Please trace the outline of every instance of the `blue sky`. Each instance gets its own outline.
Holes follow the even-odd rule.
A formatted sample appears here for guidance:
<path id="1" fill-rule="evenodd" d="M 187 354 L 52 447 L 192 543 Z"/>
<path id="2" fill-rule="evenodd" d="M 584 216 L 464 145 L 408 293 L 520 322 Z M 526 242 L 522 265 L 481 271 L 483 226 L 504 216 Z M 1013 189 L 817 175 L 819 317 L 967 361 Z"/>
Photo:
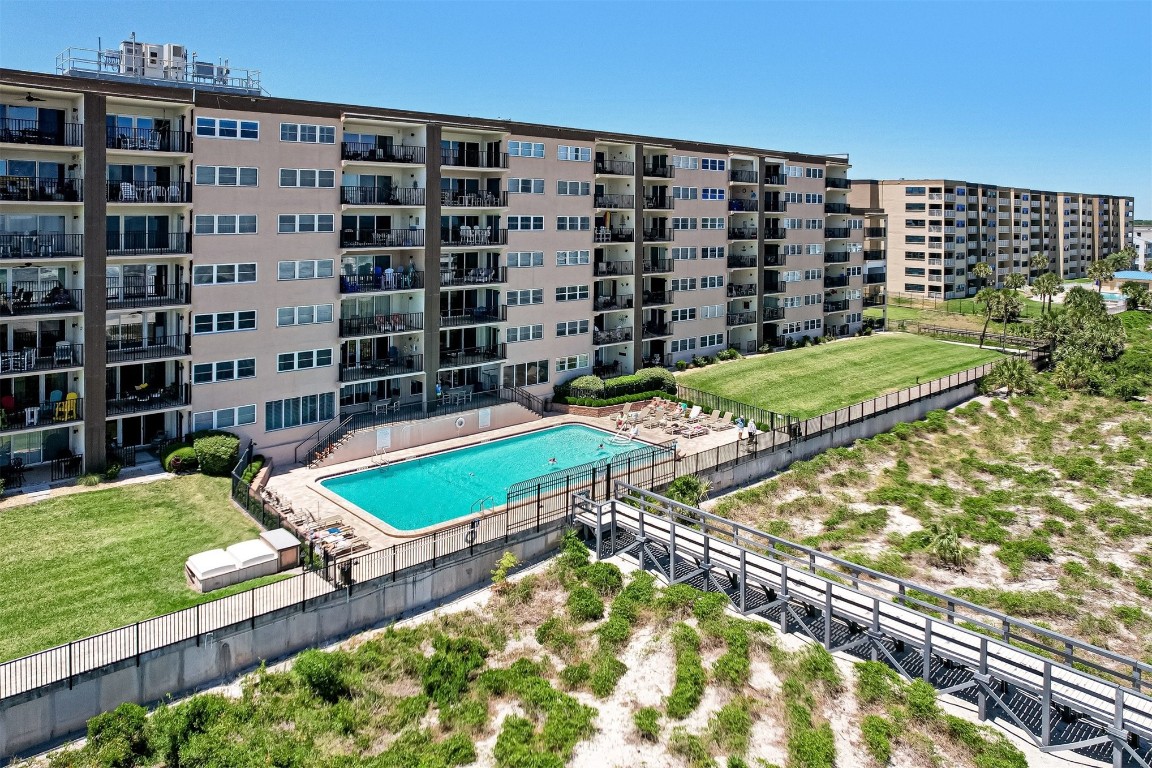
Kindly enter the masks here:
<path id="1" fill-rule="evenodd" d="M 262 69 L 264 86 L 272 95 L 444 112 L 823 153 L 850 152 L 854 177 L 948 177 L 1059 190 L 1135 195 L 1137 217 L 1152 217 L 1152 2 L 754 2 L 402 2 L 275 1 L 93 2 L 2 0 L 0 4 L 0 66 L 53 72 L 56 53 L 71 45 L 95 48 L 99 37 L 108 48 L 134 31 L 140 41 L 185 43 L 203 59 L 229 58 L 233 66 Z"/>

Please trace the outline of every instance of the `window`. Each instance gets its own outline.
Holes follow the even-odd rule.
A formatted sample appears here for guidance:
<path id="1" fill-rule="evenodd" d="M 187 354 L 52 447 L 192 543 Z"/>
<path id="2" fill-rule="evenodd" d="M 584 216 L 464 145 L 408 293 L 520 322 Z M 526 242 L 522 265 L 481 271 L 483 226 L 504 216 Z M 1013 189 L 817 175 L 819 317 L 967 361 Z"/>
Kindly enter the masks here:
<path id="1" fill-rule="evenodd" d="M 558 216 L 556 225 L 557 231 L 586 231 L 590 229 L 590 217 L 584 216 Z"/>
<path id="2" fill-rule="evenodd" d="M 573 356 L 557 358 L 556 363 L 556 368 L 557 372 L 587 368 L 589 357 L 586 353 Z"/>
<path id="3" fill-rule="evenodd" d="M 722 171 L 726 170 L 726 160 L 706 158 L 701 158 L 701 169 L 713 171 Z"/>
<path id="4" fill-rule="evenodd" d="M 535 325 L 515 326 L 507 328 L 506 337 L 506 342 L 511 343 L 538 340 L 543 338 L 543 324 L 537 324 Z"/>
<path id="5" fill-rule="evenodd" d="M 561 145 L 556 149 L 558 150 L 557 159 L 562 160 L 588 162 L 591 160 L 591 151 L 589 147 L 584 147 Z"/>
<path id="6" fill-rule="evenodd" d="M 673 260 L 695 260 L 697 257 L 697 247 L 673 247 L 671 250 Z"/>
<path id="7" fill-rule="evenodd" d="M 194 229 L 195 235 L 253 234 L 257 233 L 257 216 L 253 214 L 222 214 L 218 215 L 195 215 Z"/>
<path id="8" fill-rule="evenodd" d="M 556 251 L 556 262 L 558 266 L 588 265 L 590 262 L 590 251 L 586 250 L 575 250 L 571 251 Z"/>
<path id="9" fill-rule="evenodd" d="M 786 229 L 800 229 L 802 226 L 802 219 L 796 218 L 786 218 L 781 220 L 782 227 Z"/>
<path id="10" fill-rule="evenodd" d="M 314 260 L 282 261 L 278 262 L 277 280 L 296 280 L 325 278 L 332 277 L 334 273 L 334 259 L 320 259 Z"/>
<path id="11" fill-rule="evenodd" d="M 787 192 L 783 194 L 783 201 L 786 203 L 799 204 L 804 202 L 802 193 Z"/>
<path id="12" fill-rule="evenodd" d="M 697 316 L 697 309 L 693 307 L 694 308 L 685 308 L 673 309 L 671 313 L 671 318 L 672 322 L 695 320 Z"/>
<path id="13" fill-rule="evenodd" d="M 255 121 L 238 121 L 234 119 L 196 117 L 196 135 L 200 137 L 248 140 L 259 140 L 259 123 Z"/>
<path id="14" fill-rule="evenodd" d="M 509 178 L 508 191 L 513 194 L 544 194 L 544 179 L 522 178 Z"/>
<path id="15" fill-rule="evenodd" d="M 236 360 L 200 363 L 192 365 L 192 384 L 196 385 L 255 377 L 255 358 L 245 358 Z"/>
<path id="16" fill-rule="evenodd" d="M 543 216 L 508 216 L 508 231 L 543 231 Z"/>
<path id="17" fill-rule="evenodd" d="M 847 223 L 849 229 L 858 230 L 863 228 L 863 219 L 849 219 Z"/>
<path id="18" fill-rule="evenodd" d="M 253 167 L 218 166 L 197 165 L 195 169 L 195 185 L 231 186 L 244 186 L 253 187 L 258 186 L 258 169 Z"/>
<path id="19" fill-rule="evenodd" d="M 698 158 L 690 156 L 672 155 L 671 161 L 674 168 L 679 168 L 693 170 L 699 168 L 699 163 Z"/>
<path id="20" fill-rule="evenodd" d="M 256 404 L 250 404 L 232 408 L 228 408 L 194 413 L 192 419 L 192 427 L 194 431 L 213 429 L 225 429 L 237 426 L 256 423 Z"/>
<path id="21" fill-rule="evenodd" d="M 700 219 L 700 229 L 713 230 L 725 229 L 725 219 L 722 217 L 704 217 Z"/>
<path id="22" fill-rule="evenodd" d="M 725 283 L 725 279 L 723 275 L 714 275 L 712 276 L 700 277 L 700 289 L 707 289 L 722 288 Z"/>
<path id="23" fill-rule="evenodd" d="M 799 166 L 784 166 L 784 174 L 788 177 L 804 177 L 804 168 Z"/>
<path id="24" fill-rule="evenodd" d="M 526 252 L 509 252 L 507 262 L 509 268 L 525 268 L 543 266 L 543 251 L 534 251 Z"/>
<path id="25" fill-rule="evenodd" d="M 724 305 L 706 305 L 700 308 L 701 312 L 701 317 L 705 319 L 722 317 L 726 315 Z"/>
<path id="26" fill-rule="evenodd" d="M 335 127 L 318 125 L 287 123 L 280 123 L 280 139 L 284 142 L 331 144 L 335 144 Z"/>
<path id="27" fill-rule="evenodd" d="M 670 351 L 673 353 L 689 351 L 695 349 L 696 339 L 694 338 L 682 339 L 673 339 L 670 343 Z"/>
<path id="28" fill-rule="evenodd" d="M 924 268 L 909 267 L 905 266 L 905 276 L 925 276 L 926 273 Z"/>
<path id="29" fill-rule="evenodd" d="M 926 193 L 926 187 L 920 186 L 909 186 L 905 188 L 905 196 L 924 196 Z"/>
<path id="30" fill-rule="evenodd" d="M 330 188 L 334 188 L 334 171 L 318 169 L 293 169 L 281 168 L 279 172 L 280 187 Z"/>
<path id="31" fill-rule="evenodd" d="M 556 288 L 556 300 L 560 302 L 584 300 L 589 298 L 589 287 L 586 285 L 575 285 L 573 286 L 562 286 Z"/>
<path id="32" fill-rule="evenodd" d="M 673 186 L 672 189 L 672 195 L 673 199 L 694 200 L 698 198 L 698 191 L 696 187 Z"/>
<path id="33" fill-rule="evenodd" d="M 256 330 L 256 311 L 252 310 L 200 314 L 193 315 L 193 334 L 205 334 Z"/>
<path id="34" fill-rule="evenodd" d="M 700 248 L 700 259 L 724 259 L 726 250 L 725 246 L 709 246 Z"/>
<path id="35" fill-rule="evenodd" d="M 822 204 L 824 201 L 824 195 L 821 193 L 804 193 L 804 204 Z"/>
<path id="36" fill-rule="evenodd" d="M 278 219 L 278 233 L 300 233 L 333 232 L 333 222 L 334 218 L 332 214 L 279 214 Z"/>
<path id="37" fill-rule="evenodd" d="M 671 290 L 675 292 L 678 291 L 683 291 L 696 290 L 697 282 L 697 278 L 675 278 L 671 280 Z"/>
<path id="38" fill-rule="evenodd" d="M 808 244 L 803 247 L 805 253 L 809 255 L 819 255 L 823 253 L 823 244 Z"/>
<path id="39" fill-rule="evenodd" d="M 508 306 L 519 306 L 543 303 L 543 293 L 542 289 L 525 289 L 521 290 L 512 290 L 507 292 L 507 300 L 506 302 Z"/>
<path id="40" fill-rule="evenodd" d="M 271 431 L 326 421 L 335 417 L 335 393 L 328 392 L 319 394 L 266 402 L 265 431 Z"/>
<path id="41" fill-rule="evenodd" d="M 277 355 L 277 372 L 288 372 L 313 368 L 330 366 L 332 362 L 332 348 L 283 353 Z"/>
<path id="42" fill-rule="evenodd" d="M 722 200 L 726 199 L 726 190 L 719 188 L 706 188 L 701 189 L 701 199 L 708 200 Z"/>
<path id="43" fill-rule="evenodd" d="M 916 228 L 922 228 L 926 226 L 926 220 L 922 219 L 905 219 L 905 227 Z"/>
<path id="44" fill-rule="evenodd" d="M 556 328 L 556 337 L 564 337 L 589 333 L 589 320 L 576 320 L 557 323 Z"/>
<path id="45" fill-rule="evenodd" d="M 256 283 L 256 263 L 241 263 L 239 264 L 197 265 L 193 266 L 193 285 L 199 285 L 232 284 L 237 283 Z"/>
<path id="46" fill-rule="evenodd" d="M 823 323 L 821 318 L 812 319 L 803 321 L 802 330 L 806 331 L 817 330 L 822 328 Z"/>
<path id="47" fill-rule="evenodd" d="M 805 169 L 805 177 L 810 178 L 819 179 L 824 178 L 824 168 L 810 167 Z"/>
<path id="48" fill-rule="evenodd" d="M 906 212 L 923 212 L 927 209 L 925 203 L 906 203 L 905 206 Z"/>
<path id="49" fill-rule="evenodd" d="M 802 280 L 818 280 L 823 278 L 823 268 L 815 268 L 813 269 L 807 269 L 802 271 Z"/>
<path id="50" fill-rule="evenodd" d="M 557 194 L 563 196 L 586 196 L 590 194 L 590 182 L 568 181 L 561 180 L 557 182 Z"/>
<path id="51" fill-rule="evenodd" d="M 909 244 L 924 244 L 926 240 L 925 236 L 921 235 L 905 235 L 905 242 Z"/>
<path id="52" fill-rule="evenodd" d="M 724 344 L 724 334 L 718 333 L 699 337 L 699 344 L 700 348 L 705 348 Z"/>
<path id="53" fill-rule="evenodd" d="M 277 327 L 315 324 L 333 322 L 333 304 L 322 304 L 320 305 L 308 305 L 281 307 L 277 308 Z"/>
<path id="54" fill-rule="evenodd" d="M 671 228 L 674 230 L 695 230 L 697 227 L 697 218 L 681 217 L 671 217 Z"/>
<path id="55" fill-rule="evenodd" d="M 783 251 L 784 255 L 800 255 L 804 253 L 804 244 L 784 244 Z"/>
<path id="56" fill-rule="evenodd" d="M 549 364 L 546 360 L 503 366 L 503 387 L 510 388 L 516 386 L 529 386 L 548 382 L 548 368 Z"/>
<path id="57" fill-rule="evenodd" d="M 519 157 L 543 158 L 545 155 L 545 145 L 542 143 L 538 143 L 519 141 L 508 141 L 508 152 L 510 156 Z"/>
<path id="58" fill-rule="evenodd" d="M 824 224 L 823 219 L 804 219 L 804 228 L 808 230 L 818 230 L 823 229 Z"/>
<path id="59" fill-rule="evenodd" d="M 801 324 L 798 322 L 789 322 L 787 323 L 783 323 L 778 326 L 780 333 L 786 335 L 800 332 L 801 328 Z"/>

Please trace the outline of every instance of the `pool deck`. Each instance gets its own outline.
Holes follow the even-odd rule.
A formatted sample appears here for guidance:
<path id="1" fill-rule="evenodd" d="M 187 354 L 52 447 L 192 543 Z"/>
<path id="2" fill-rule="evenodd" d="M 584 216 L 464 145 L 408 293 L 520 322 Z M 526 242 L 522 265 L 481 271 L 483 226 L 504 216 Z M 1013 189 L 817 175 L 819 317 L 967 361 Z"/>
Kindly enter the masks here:
<path id="1" fill-rule="evenodd" d="M 318 481 L 324 478 L 375 467 L 373 456 L 338 464 L 315 468 L 297 467 L 271 477 L 266 487 L 298 511 L 307 509 L 318 518 L 338 515 L 355 528 L 357 535 L 364 539 L 373 550 L 388 547 L 412 537 L 396 537 L 375 517 L 362 514 L 336 502 L 330 495 L 317 491 Z M 450 439 L 412 448 L 388 452 L 389 463 L 431 455 L 449 450 L 477 445 L 483 442 L 515 436 L 563 425 L 578 424 L 612 432 L 615 424 L 610 419 L 557 414 L 528 423 L 486 431 L 478 435 Z M 681 453 L 693 453 L 736 441 L 738 430 L 731 429 L 686 440 L 677 436 Z M 674 438 L 661 430 L 641 428 L 639 439 L 644 442 L 663 443 Z M 454 525 L 469 512 L 462 509 L 460 516 L 445 523 L 445 527 Z"/>

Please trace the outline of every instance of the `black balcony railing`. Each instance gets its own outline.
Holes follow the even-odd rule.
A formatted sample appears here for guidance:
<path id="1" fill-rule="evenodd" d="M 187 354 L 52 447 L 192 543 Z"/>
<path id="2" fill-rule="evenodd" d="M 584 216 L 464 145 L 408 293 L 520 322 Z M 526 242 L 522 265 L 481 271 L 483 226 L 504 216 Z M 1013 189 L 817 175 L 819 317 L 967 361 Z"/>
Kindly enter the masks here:
<path id="1" fill-rule="evenodd" d="M 757 239 L 757 229 L 754 227 L 730 227 L 728 230 L 728 240 L 753 240 Z"/>
<path id="2" fill-rule="evenodd" d="M 62 179 L 55 177 L 35 177 L 5 176 L 0 178 L 0 201 L 31 202 L 79 202 L 83 200 L 82 189 L 82 179 Z"/>
<path id="3" fill-rule="evenodd" d="M 642 327 L 642 338 L 647 339 L 669 336 L 673 335 L 673 329 L 674 323 L 669 322 L 645 321 Z"/>
<path id="4" fill-rule="evenodd" d="M 381 248 L 424 247 L 424 229 L 408 229 L 368 229 L 342 230 L 340 242 L 342 248 Z"/>
<path id="5" fill-rule="evenodd" d="M 764 294 L 776 294 L 786 292 L 788 283 L 780 281 L 766 281 L 764 288 Z"/>
<path id="6" fill-rule="evenodd" d="M 738 212 L 744 211 L 755 212 L 759 210 L 759 205 L 760 201 L 750 198 L 738 198 L 734 197 L 729 199 L 728 204 L 729 211 Z"/>
<path id="7" fill-rule="evenodd" d="M 634 270 L 634 261 L 607 261 L 595 263 L 595 277 L 608 277 L 631 276 Z"/>
<path id="8" fill-rule="evenodd" d="M 599 346 L 624 343 L 632 341 L 633 333 L 631 328 L 620 328 L 607 331 L 593 330 L 593 344 Z"/>
<path id="9" fill-rule="evenodd" d="M 672 272 L 674 269 L 674 261 L 669 258 L 650 258 L 643 261 L 642 274 L 650 274 Z"/>
<path id="10" fill-rule="evenodd" d="M 107 248 L 109 256 L 162 255 L 191 253 L 191 232 L 128 232 L 120 234 L 109 233 L 107 237 Z"/>
<path id="11" fill-rule="evenodd" d="M 106 340 L 107 362 L 120 362 L 130 360 L 155 359 L 168 357 L 189 355 L 191 346 L 189 333 L 149 339 L 138 337 L 124 337 Z"/>
<path id="12" fill-rule="evenodd" d="M 849 301 L 845 300 L 841 300 L 839 301 L 828 301 L 824 302 L 824 309 L 826 313 L 847 311 L 849 307 Z"/>
<path id="13" fill-rule="evenodd" d="M 745 312 L 729 313 L 726 316 L 726 325 L 730 327 L 749 324 L 757 322 L 757 313 L 754 311 L 743 311 Z"/>
<path id="14" fill-rule="evenodd" d="M 106 146 L 111 149 L 121 149 L 143 151 L 174 152 L 189 153 L 192 148 L 192 137 L 191 132 L 152 128 L 110 128 L 107 133 Z"/>
<path id="15" fill-rule="evenodd" d="M 643 231 L 643 240 L 652 242 L 669 241 L 673 239 L 673 230 L 666 228 L 646 227 Z"/>
<path id="16" fill-rule="evenodd" d="M 508 206 L 508 191 L 492 191 L 482 190 L 467 192 L 441 191 L 441 205 L 447 207 L 478 207 L 482 208 L 503 207 Z"/>
<path id="17" fill-rule="evenodd" d="M 782 307 L 766 307 L 763 311 L 762 316 L 764 321 L 777 321 L 785 319 L 786 315 L 786 309 Z"/>
<path id="18" fill-rule="evenodd" d="M 447 349 L 441 349 L 439 353 L 440 359 L 439 369 L 452 368 L 489 363 L 506 359 L 506 347 L 504 343 L 489 346 Z"/>
<path id="19" fill-rule="evenodd" d="M 835 288 L 844 287 L 848 285 L 849 280 L 847 275 L 825 275 L 824 280 L 824 284 L 825 288 Z"/>
<path id="20" fill-rule="evenodd" d="M 787 259 L 786 254 L 780 253 L 767 253 L 764 257 L 764 267 L 782 267 L 787 266 Z"/>
<path id="21" fill-rule="evenodd" d="M 850 205 L 846 203 L 838 203 L 828 202 L 823 205 L 826 214 L 846 214 L 850 213 L 851 209 Z"/>
<path id="22" fill-rule="evenodd" d="M 447 166 L 460 167 L 504 169 L 508 167 L 508 154 L 493 151 L 460 149 L 461 150 L 447 150 L 441 149 L 441 164 Z"/>
<path id="23" fill-rule="evenodd" d="M 121 285 L 118 281 L 108 281 L 106 297 L 107 309 L 135 309 L 182 305 L 190 303 L 190 288 L 188 283 L 150 284 Z"/>
<path id="24" fill-rule="evenodd" d="M 344 338 L 394 334 L 423 329 L 423 313 L 380 313 L 373 315 L 349 315 L 340 319 L 339 330 L 340 336 Z"/>
<path id="25" fill-rule="evenodd" d="M 666 196 L 645 196 L 643 201 L 644 205 L 644 209 L 653 210 L 670 210 L 674 208 L 674 198 Z"/>
<path id="26" fill-rule="evenodd" d="M 0 352 L 0 375 L 23 375 L 23 373 L 83 366 L 83 344 L 70 342 L 56 342 L 54 346 L 42 348 L 33 347 L 6 352 Z"/>
<path id="27" fill-rule="evenodd" d="M 367 360 L 363 359 L 354 364 L 340 364 L 339 378 L 341 382 L 352 382 L 380 378 L 408 375 L 423 372 L 423 354 L 403 354 L 395 349 L 395 353 L 381 359 Z"/>
<path id="28" fill-rule="evenodd" d="M 643 303 L 645 307 L 669 304 L 673 303 L 673 293 L 670 291 L 643 291 L 642 294 Z"/>
<path id="29" fill-rule="evenodd" d="M 865 237 L 872 238 L 881 238 L 886 236 L 886 229 L 883 227 L 869 227 L 865 229 Z"/>
<path id="30" fill-rule="evenodd" d="M 424 272 L 416 270 L 408 271 L 403 270 L 395 271 L 388 269 L 372 275 L 341 275 L 340 280 L 340 290 L 341 294 L 381 292 L 422 289 L 424 285 Z"/>
<path id="31" fill-rule="evenodd" d="M 426 160 L 426 148 L 422 146 L 394 145 L 379 147 L 373 143 L 365 142 L 341 142 L 341 158 L 347 160 L 361 160 L 381 162 L 424 164 Z"/>
<path id="32" fill-rule="evenodd" d="M 602 226 L 596 229 L 594 233 L 594 241 L 598 243 L 623 242 L 633 242 L 634 238 L 634 228 L 610 228 Z"/>
<path id="33" fill-rule="evenodd" d="M 74 422 L 83 420 L 83 398 L 66 396 L 61 399 L 44 402 L 16 399 L 12 408 L 5 408 L 3 412 L 5 417 L 0 423 L 0 432 L 20 430 L 49 424 Z"/>
<path id="34" fill-rule="evenodd" d="M 154 182 L 132 182 L 124 181 L 120 182 L 108 181 L 107 185 L 106 196 L 107 201 L 115 203 L 144 203 L 148 204 L 163 203 L 190 203 L 192 187 L 188 182 L 176 182 L 165 184 Z"/>
<path id="35" fill-rule="evenodd" d="M 846 178 L 838 178 L 825 176 L 826 188 L 833 189 L 842 189 L 846 190 L 851 188 L 851 180 Z"/>
<path id="36" fill-rule="evenodd" d="M 764 229 L 763 240 L 784 240 L 786 237 L 786 230 L 784 229 L 768 227 Z"/>
<path id="37" fill-rule="evenodd" d="M 108 417 L 186 406 L 190 403 L 190 387 L 182 384 L 173 384 L 165 387 L 145 387 L 140 390 L 123 393 L 120 397 L 108 398 L 106 404 Z"/>
<path id="38" fill-rule="evenodd" d="M 675 167 L 667 165 L 655 165 L 644 163 L 643 175 L 648 177 L 665 178 L 672 179 L 675 175 Z"/>
<path id="39" fill-rule="evenodd" d="M 757 287 L 755 283 L 746 283 L 742 284 L 734 283 L 730 283 L 727 287 L 726 293 L 729 298 L 748 297 L 756 295 Z"/>
<path id="40" fill-rule="evenodd" d="M 765 200 L 763 209 L 765 212 L 780 213 L 787 211 L 788 205 L 785 201 L 777 199 L 773 200 Z"/>
<path id="41" fill-rule="evenodd" d="M 83 252 L 83 235 L 71 235 L 39 232 L 22 234 L 18 233 L 0 232 L 0 259 L 24 259 L 60 257 L 81 257 Z"/>
<path id="42" fill-rule="evenodd" d="M 863 296 L 863 307 L 883 306 L 885 303 L 885 296 L 882 292 L 877 294 L 867 295 Z"/>
<path id="43" fill-rule="evenodd" d="M 597 160 L 595 163 L 595 173 L 600 174 L 607 174 L 629 176 L 634 175 L 635 165 L 634 161 L 604 160 Z"/>
<path id="44" fill-rule="evenodd" d="M 766 174 L 764 178 L 764 185 L 770 185 L 779 186 L 787 184 L 787 176 L 776 174 Z"/>
<path id="45" fill-rule="evenodd" d="M 886 260 L 886 251 L 882 249 L 877 250 L 864 250 L 864 259 L 868 261 Z"/>
<path id="46" fill-rule="evenodd" d="M 340 186 L 341 203 L 351 205 L 394 206 L 424 206 L 426 201 L 426 188 L 396 187 L 349 186 Z"/>
<path id="47" fill-rule="evenodd" d="M 499 245 L 507 244 L 507 230 L 502 228 L 495 228 L 491 226 L 478 226 L 445 227 L 441 228 L 442 245 L 448 247 L 461 247 Z"/>
<path id="48" fill-rule="evenodd" d="M 824 230 L 825 238 L 830 239 L 845 239 L 851 237 L 851 229 L 846 227 L 826 227 Z"/>
<path id="49" fill-rule="evenodd" d="M 886 282 L 886 272 L 869 272 L 864 275 L 864 284 L 869 285 L 882 284 Z"/>
<path id="50" fill-rule="evenodd" d="M 502 283 L 507 282 L 507 267 L 493 267 L 456 268 L 446 267 L 440 270 L 440 286 L 445 287 L 468 287 L 480 285 Z"/>
<path id="51" fill-rule="evenodd" d="M 594 311 L 599 312 L 632 309 L 634 296 L 631 294 L 617 294 L 613 296 L 596 296 L 594 299 Z"/>
<path id="52" fill-rule="evenodd" d="M 507 319 L 507 305 L 495 305 L 493 306 L 479 306 L 457 310 L 441 311 L 440 316 L 440 324 L 441 328 L 456 327 L 501 322 Z"/>
<path id="53" fill-rule="evenodd" d="M 729 269 L 748 268 L 753 268 L 757 266 L 757 257 L 753 254 L 729 254 L 727 258 L 727 265 Z"/>
<path id="54" fill-rule="evenodd" d="M 758 182 L 759 175 L 757 171 L 751 170 L 732 169 L 730 172 L 730 180 L 734 182 L 754 184 Z"/>
<path id="55" fill-rule="evenodd" d="M 26 286 L 18 281 L 9 293 L 0 293 L 0 319 L 4 316 L 21 316 L 79 312 L 83 311 L 83 290 L 78 288 L 53 287 L 49 289 L 42 289 L 40 283 L 33 283 Z"/>
<path id="56" fill-rule="evenodd" d="M 847 263 L 851 257 L 850 253 L 841 251 L 842 252 L 825 252 L 824 257 L 824 264 L 840 264 Z"/>
<path id="57" fill-rule="evenodd" d="M 30 119 L 5 118 L 0 121 L 0 142 L 45 145 L 69 146 L 78 147 L 83 146 L 83 125 L 78 123 L 69 123 L 41 126 L 38 120 Z"/>
<path id="58" fill-rule="evenodd" d="M 599 194 L 594 196 L 594 207 L 608 209 L 630 209 L 634 207 L 635 201 L 635 196 L 631 194 Z"/>

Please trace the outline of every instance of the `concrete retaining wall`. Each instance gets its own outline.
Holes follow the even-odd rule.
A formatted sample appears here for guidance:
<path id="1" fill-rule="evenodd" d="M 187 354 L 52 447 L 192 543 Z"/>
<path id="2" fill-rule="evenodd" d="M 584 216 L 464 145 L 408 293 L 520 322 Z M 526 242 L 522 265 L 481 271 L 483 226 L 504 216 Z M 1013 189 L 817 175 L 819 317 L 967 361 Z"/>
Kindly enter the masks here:
<path id="1" fill-rule="evenodd" d="M 32 754 L 64 740 L 82 735 L 90 718 L 126 702 L 148 704 L 226 681 L 258 666 L 262 661 L 279 659 L 427 609 L 450 598 L 489 584 L 491 572 L 505 550 L 512 552 L 524 563 L 550 555 L 559 543 L 563 532 L 559 527 L 523 535 L 508 543 L 496 542 L 470 556 L 465 551 L 446 558 L 436 569 L 412 568 L 396 577 L 368 582 L 309 601 L 304 609 L 298 604 L 230 627 L 73 678 L 71 689 L 65 681 L 0 702 L 0 762 L 5 763 L 19 754 Z"/>

